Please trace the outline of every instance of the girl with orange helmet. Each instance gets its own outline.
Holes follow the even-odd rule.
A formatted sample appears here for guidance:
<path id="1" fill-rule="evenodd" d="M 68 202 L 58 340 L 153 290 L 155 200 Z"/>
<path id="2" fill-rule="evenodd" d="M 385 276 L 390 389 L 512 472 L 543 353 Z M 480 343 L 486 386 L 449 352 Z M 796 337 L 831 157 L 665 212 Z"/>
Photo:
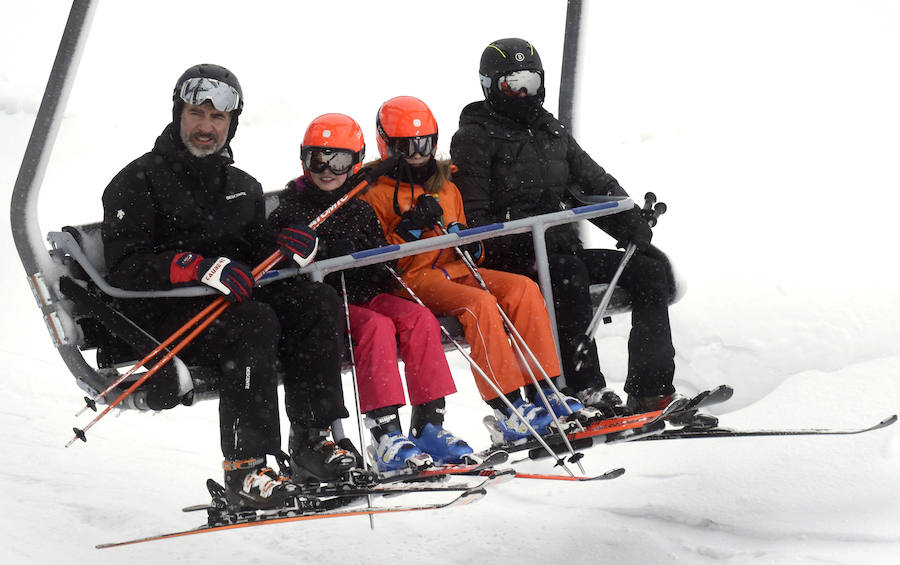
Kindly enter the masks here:
<path id="1" fill-rule="evenodd" d="M 519 389 L 531 383 L 508 341 L 497 307 L 498 302 L 534 353 L 545 373 L 552 378 L 561 375 L 547 310 L 538 286 L 526 277 L 501 271 L 482 269 L 478 270 L 491 292 L 484 291 L 467 267 L 451 248 L 426 252 L 400 259 L 398 263 L 405 281 L 419 298 L 438 315 L 455 315 L 463 326 L 473 359 L 538 433 L 546 433 L 552 417 L 545 407 L 536 405 L 521 396 Z M 381 177 L 362 198 L 371 204 L 380 219 L 388 243 L 395 244 L 440 235 L 444 229 L 450 232 L 466 229 L 466 219 L 459 190 L 450 179 L 451 164 L 435 158 L 438 130 L 433 114 L 425 103 L 415 97 L 401 96 L 386 101 L 378 110 L 376 121 L 379 152 L 383 160 L 398 154 L 403 157 L 393 171 Z M 490 385 L 476 378 L 481 397 L 494 409 L 506 442 L 528 437 L 527 428 L 496 394 Z M 557 415 L 569 414 L 553 395 L 548 395 Z M 584 406 L 568 397 L 566 401 L 576 411 Z M 472 251 L 478 260 L 482 248 L 479 243 Z"/>
<path id="2" fill-rule="evenodd" d="M 380 471 L 390 471 L 410 466 L 425 466 L 432 463 L 457 463 L 473 451 L 465 442 L 443 428 L 444 397 L 456 391 L 443 349 L 438 322 L 429 310 L 392 293 L 395 281 L 384 266 L 373 265 L 345 271 L 351 331 L 354 348 L 360 408 L 376 441 L 376 459 Z M 365 151 L 362 129 L 351 117 L 341 114 L 325 114 L 314 119 L 307 128 L 300 150 L 304 175 L 289 182 L 279 196 L 279 207 L 269 216 L 269 224 L 276 228 L 302 221 L 309 222 L 350 190 L 357 183 L 350 175 L 360 170 Z M 321 243 L 317 257 L 321 259 L 349 254 L 355 251 L 387 245 L 377 217 L 366 202 L 352 198 L 316 229 Z M 403 436 L 397 409 L 406 402 L 397 363 L 398 341 L 412 410 L 409 436 Z M 340 273 L 332 273 L 324 280 L 341 290 Z"/>

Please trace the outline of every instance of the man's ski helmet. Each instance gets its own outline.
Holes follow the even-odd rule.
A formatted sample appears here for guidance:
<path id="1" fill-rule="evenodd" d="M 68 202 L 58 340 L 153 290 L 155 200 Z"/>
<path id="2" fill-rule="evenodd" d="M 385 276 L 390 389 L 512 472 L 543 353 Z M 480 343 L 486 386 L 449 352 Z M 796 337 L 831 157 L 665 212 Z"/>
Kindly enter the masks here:
<path id="1" fill-rule="evenodd" d="M 517 38 L 507 38 L 495 41 L 488 45 L 483 52 L 480 62 L 479 72 L 483 91 L 486 99 L 495 107 L 515 101 L 514 94 L 527 95 L 530 100 L 535 100 L 538 106 L 543 103 L 545 93 L 544 84 L 544 71 L 539 54 L 530 42 Z M 531 71 L 536 74 L 531 76 L 531 82 L 524 81 L 520 84 L 513 84 L 513 92 L 510 91 L 510 83 L 501 79 L 516 75 L 516 71 Z M 530 73 L 518 73 L 524 77 L 528 77 Z"/>
<path id="2" fill-rule="evenodd" d="M 335 174 L 356 173 L 361 168 L 365 153 L 365 144 L 362 130 L 355 120 L 345 114 L 329 113 L 317 117 L 308 126 L 301 145 L 301 158 L 306 175 L 311 171 L 321 173 L 327 166 Z"/>
<path id="3" fill-rule="evenodd" d="M 244 99 L 242 89 L 236 76 L 229 70 L 221 66 L 213 64 L 198 64 L 187 69 L 178 79 L 173 91 L 173 121 L 176 132 L 180 138 L 180 129 L 181 115 L 185 102 L 199 105 L 208 99 L 218 110 L 230 112 L 231 116 L 230 126 L 225 146 L 226 148 L 235 134 L 238 123 L 238 117 L 242 111 Z"/>
<path id="4" fill-rule="evenodd" d="M 417 152 L 425 156 L 434 154 L 438 136 L 437 122 L 428 106 L 420 99 L 409 96 L 398 96 L 383 103 L 376 114 L 377 145 L 381 158 L 386 159 L 391 155 L 398 152 L 408 157 Z"/>

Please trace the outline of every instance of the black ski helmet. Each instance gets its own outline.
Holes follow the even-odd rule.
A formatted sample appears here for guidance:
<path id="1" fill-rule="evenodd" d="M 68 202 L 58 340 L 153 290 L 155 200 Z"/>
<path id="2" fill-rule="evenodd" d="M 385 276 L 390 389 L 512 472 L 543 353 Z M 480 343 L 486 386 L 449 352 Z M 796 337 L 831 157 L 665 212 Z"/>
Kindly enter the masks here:
<path id="1" fill-rule="evenodd" d="M 510 72 L 521 70 L 530 70 L 538 72 L 541 76 L 541 84 L 536 97 L 539 104 L 543 103 L 545 92 L 543 81 L 543 75 L 544 71 L 540 57 L 537 51 L 531 43 L 525 40 L 517 38 L 508 38 L 494 41 L 485 48 L 481 57 L 479 71 L 483 91 L 486 99 L 493 105 L 507 100 L 499 91 L 498 78 Z"/>
<path id="2" fill-rule="evenodd" d="M 194 78 L 207 78 L 224 82 L 236 90 L 239 96 L 238 106 L 231 113 L 231 120 L 228 135 L 224 147 L 228 147 L 231 140 L 234 136 L 237 128 L 239 115 L 242 111 L 244 94 L 237 77 L 227 68 L 214 64 L 198 64 L 189 68 L 178 78 L 173 91 L 173 122 L 176 134 L 180 140 L 180 123 L 184 102 L 180 96 L 181 85 L 187 80 Z"/>

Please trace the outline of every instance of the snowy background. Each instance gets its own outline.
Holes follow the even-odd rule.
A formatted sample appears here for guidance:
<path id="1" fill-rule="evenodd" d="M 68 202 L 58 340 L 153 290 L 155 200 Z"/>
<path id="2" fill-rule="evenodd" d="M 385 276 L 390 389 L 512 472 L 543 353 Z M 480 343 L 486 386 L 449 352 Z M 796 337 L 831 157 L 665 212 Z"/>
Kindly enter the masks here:
<path id="1" fill-rule="evenodd" d="M 900 207 L 900 6 L 888 0 L 600 1 L 587 2 L 575 135 L 579 142 L 637 198 L 652 189 L 670 206 L 654 240 L 674 258 L 690 289 L 671 312 L 678 357 L 677 386 L 687 393 L 728 381 L 738 392 L 719 412 L 724 424 L 740 427 L 842 427 L 871 424 L 900 410 L 900 299 L 894 215 Z M 206 501 L 204 478 L 220 474 L 215 402 L 158 414 L 126 413 L 106 419 L 91 432 L 89 442 L 64 449 L 82 396 L 50 343 L 31 297 L 7 227 L 1 227 L 1 280 L 6 293 L 0 348 L 0 483 L 4 493 L 0 523 L 3 563 L 201 563 L 226 560 L 247 563 L 383 563 L 409 560 L 458 563 L 900 563 L 900 428 L 853 437 L 682 441 L 593 448 L 583 460 L 590 475 L 623 465 L 628 473 L 613 482 L 572 485 L 520 481 L 498 486 L 478 505 L 437 513 L 378 517 L 374 533 L 365 518 L 255 528 L 98 552 L 93 544 L 195 526 L 203 516 L 181 514 L 181 506 Z M 437 114 L 444 153 L 463 104 L 481 97 L 476 71 L 481 51 L 490 40 L 512 36 L 530 38 L 543 57 L 548 81 L 547 108 L 556 109 L 565 1 L 459 2 L 440 5 L 423 2 L 258 3 L 251 11 L 243 2 L 103 2 L 98 8 L 42 189 L 41 231 L 101 219 L 101 190 L 121 167 L 148 149 L 171 116 L 170 91 L 180 71 L 197 62 L 223 63 L 241 78 L 247 104 L 234 145 L 238 164 L 274 191 L 299 173 L 299 143 L 308 121 L 322 112 L 344 112 L 361 122 L 374 157 L 374 113 L 382 101 L 402 93 L 423 98 Z M 0 0 L 0 190 L 10 195 L 68 13 L 68 2 Z M 448 427 L 480 449 L 489 441 L 479 422 L 485 413 L 467 367 L 454 354 L 451 359 L 460 393 L 450 398 Z M 610 383 L 621 391 L 628 323 L 625 317 L 604 328 L 599 347 Z M 518 469 L 550 471 L 547 463 L 527 463 Z"/>

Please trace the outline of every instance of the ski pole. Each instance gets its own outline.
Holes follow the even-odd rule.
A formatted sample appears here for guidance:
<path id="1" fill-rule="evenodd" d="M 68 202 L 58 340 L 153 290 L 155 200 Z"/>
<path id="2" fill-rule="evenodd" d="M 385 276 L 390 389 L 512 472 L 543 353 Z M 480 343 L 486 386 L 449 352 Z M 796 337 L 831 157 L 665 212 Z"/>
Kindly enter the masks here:
<path id="1" fill-rule="evenodd" d="M 363 466 L 364 470 L 368 470 L 368 463 L 366 459 L 366 443 L 364 437 L 364 424 L 360 404 L 353 342 L 351 332 L 351 326 L 348 297 L 344 272 L 341 270 L 341 284 L 345 317 L 352 378 L 353 382 L 353 389 L 356 408 L 360 445 L 363 456 Z M 370 529 L 374 531 L 374 516 L 369 514 Z M 367 495 L 367 506 L 372 509 L 372 495 Z"/>
<path id="2" fill-rule="evenodd" d="M 181 327 L 123 374 L 103 391 L 92 398 L 84 396 L 85 404 L 76 414 L 77 418 L 89 408 L 97 412 L 96 401 L 103 398 L 123 382 L 142 366 L 148 363 L 159 354 L 167 349 L 169 345 L 209 314 L 225 303 L 226 299 L 221 295 Z M 270 269 L 259 270 L 270 261 L 277 261 L 281 259 L 280 252 L 278 252 L 278 258 L 274 254 L 256 268 L 253 272 L 255 281 Z"/>
<path id="3" fill-rule="evenodd" d="M 148 379 L 155 374 L 170 360 L 179 352 L 188 345 L 220 315 L 229 306 L 228 302 L 223 300 L 213 312 L 195 328 L 182 340 L 176 345 L 159 361 L 148 370 L 114 400 L 108 404 L 106 408 L 85 426 L 80 429 L 74 426 L 73 430 L 75 435 L 66 443 L 65 447 L 69 447 L 77 439 L 87 442 L 85 433 L 114 408 L 128 397 Z M 266 271 L 281 259 L 280 250 L 270 258 L 277 256 Z M 254 279 L 258 280 L 256 272 L 259 267 L 254 270 Z M 262 265 L 270 263 L 268 258 Z M 179 331 L 189 329 L 183 326 Z M 261 271 L 260 276 L 265 273 Z"/>
<path id="4" fill-rule="evenodd" d="M 512 413 L 517 415 L 540 445 L 545 449 L 556 462 L 553 466 L 561 466 L 571 476 L 575 476 L 565 464 L 565 461 L 552 450 L 542 437 L 515 407 L 501 390 L 451 335 L 443 324 L 439 324 L 442 332 L 460 354 L 465 358 L 472 368 L 493 390 Z M 393 268 L 385 263 L 386 268 L 410 296 L 415 301 L 420 305 L 427 308 L 425 305 Z"/>
<path id="5" fill-rule="evenodd" d="M 502 319 L 514 350 L 525 367 L 536 390 L 551 416 L 559 434 L 570 455 L 569 461 L 577 464 L 583 475 L 584 471 L 580 461 L 583 455 L 575 452 L 558 418 L 552 408 L 529 363 L 529 359 L 538 368 L 546 382 L 550 384 L 560 403 L 571 415 L 573 412 L 557 389 L 553 385 L 551 380 L 531 349 L 519 333 L 502 307 L 497 303 L 498 311 Z M 455 251 L 484 291 L 490 293 L 489 288 L 469 255 L 458 247 L 454 247 Z M 449 233 L 439 222 L 436 226 L 442 235 Z M 529 358 L 525 357 L 523 350 L 528 352 Z M 580 427 L 581 423 L 575 422 Z"/>
<path id="6" fill-rule="evenodd" d="M 623 257 L 602 298 L 600 303 L 585 332 L 576 347 L 575 355 L 577 360 L 575 367 L 576 371 L 580 369 L 584 363 L 584 357 L 590 342 L 594 340 L 597 331 L 602 321 L 609 321 L 605 317 L 605 313 L 617 284 L 627 264 L 635 252 L 637 246 L 633 243 L 629 243 L 626 248 Z M 667 209 L 666 204 L 661 202 L 657 203 L 657 196 L 652 192 L 647 192 L 645 196 L 645 202 L 641 213 L 647 220 L 651 228 L 655 226 L 659 216 L 665 213 Z"/>
<path id="7" fill-rule="evenodd" d="M 154 374 L 216 319 L 229 305 L 226 299 L 220 296 L 158 346 L 103 392 L 92 399 L 86 399 L 86 407 L 90 407 L 92 403 L 96 406 L 96 400 L 103 397 L 137 370 L 141 366 L 150 361 L 176 339 L 200 321 L 206 314 L 210 316 L 189 334 L 182 341 L 132 385 L 121 394 L 90 422 L 83 429 L 73 428 L 75 435 L 65 446 L 69 447 L 77 438 L 86 441 L 85 432 L 94 425 L 114 407 L 122 402 L 150 377 Z M 308 225 L 313 229 L 317 227 L 348 201 L 362 191 L 369 184 L 367 179 L 363 179 L 358 184 L 321 213 Z M 252 270 L 254 281 L 258 282 L 265 274 L 285 257 L 279 249 Z"/>

